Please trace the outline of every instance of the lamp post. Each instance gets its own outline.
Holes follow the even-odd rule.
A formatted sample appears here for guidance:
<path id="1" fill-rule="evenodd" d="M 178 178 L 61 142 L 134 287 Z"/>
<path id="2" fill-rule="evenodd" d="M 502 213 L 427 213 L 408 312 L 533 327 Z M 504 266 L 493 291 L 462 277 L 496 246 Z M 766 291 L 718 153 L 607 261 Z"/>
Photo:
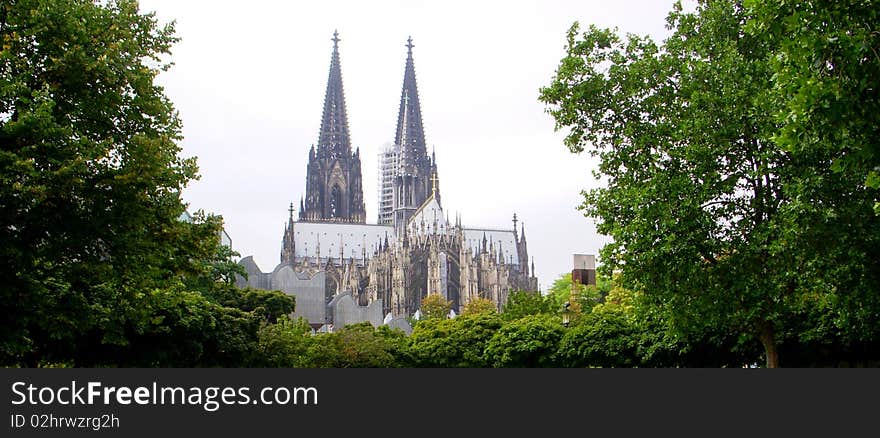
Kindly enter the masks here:
<path id="1" fill-rule="evenodd" d="M 562 312 L 562 322 L 564 327 L 568 327 L 570 323 L 570 302 L 566 301 L 563 305 Z"/>

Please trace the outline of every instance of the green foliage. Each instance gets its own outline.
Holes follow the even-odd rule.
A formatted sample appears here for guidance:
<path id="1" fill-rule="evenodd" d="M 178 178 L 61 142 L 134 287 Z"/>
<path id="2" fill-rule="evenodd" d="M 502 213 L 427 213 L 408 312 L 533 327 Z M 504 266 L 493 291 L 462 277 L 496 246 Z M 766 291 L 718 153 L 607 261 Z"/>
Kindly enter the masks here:
<path id="1" fill-rule="evenodd" d="M 559 313 L 561 304 L 557 302 L 553 296 L 544 296 L 537 292 L 515 291 L 510 294 L 501 315 L 506 320 L 516 320 L 530 315 L 547 314 Z"/>
<path id="2" fill-rule="evenodd" d="M 185 209 L 180 192 L 196 174 L 195 160 L 179 157 L 180 123 L 176 112 L 153 79 L 170 64 L 163 61 L 175 39 L 172 26 L 159 26 L 153 16 L 140 14 L 135 1 L 21 0 L 0 4 L 0 242 L 0 274 L 6 283 L 0 292 L 0 364 L 63 363 L 78 366 L 236 366 L 245 362 L 254 348 L 259 320 L 250 313 L 217 305 L 198 294 L 229 278 L 231 260 L 219 245 L 220 218 L 197 213 L 192 221 L 180 221 Z"/>
<path id="3" fill-rule="evenodd" d="M 810 1 L 786 2 L 752 0 L 744 2 L 751 18 L 746 28 L 750 34 L 778 40 L 779 45 L 772 59 L 774 115 L 781 128 L 774 139 L 783 149 L 824 161 L 837 178 L 851 177 L 868 188 L 863 194 L 877 202 L 880 185 L 880 104 L 876 82 L 880 74 L 880 35 L 877 31 L 880 14 L 875 1 L 848 0 L 829 2 Z"/>
<path id="4" fill-rule="evenodd" d="M 785 210 L 786 219 L 793 224 L 785 238 L 800 243 L 789 255 L 800 262 L 799 276 L 814 279 L 809 296 L 830 315 L 813 322 L 828 329 L 828 337 L 844 343 L 871 344 L 880 339 L 880 272 L 876 267 L 880 252 L 880 108 L 877 83 L 880 72 L 880 34 L 877 29 L 880 13 L 875 1 L 844 0 L 837 2 L 787 2 L 745 1 L 749 17 L 746 32 L 780 42 L 769 62 L 773 80 L 769 98 L 773 105 L 771 114 L 779 127 L 773 138 L 778 146 L 792 155 L 796 170 L 787 193 L 791 201 Z M 802 310 L 805 299 L 797 297 L 790 300 L 793 307 Z"/>
<path id="5" fill-rule="evenodd" d="M 486 362 L 495 367 L 554 367 L 559 365 L 557 358 L 557 350 L 564 333 L 561 319 L 556 316 L 548 315 L 533 315 L 509 322 L 503 325 L 488 342 L 485 350 Z"/>
<path id="6" fill-rule="evenodd" d="M 489 341 L 502 325 L 502 320 L 496 312 L 483 312 L 469 313 L 465 312 L 454 319 L 434 319 L 423 321 L 417 325 L 409 339 L 409 349 L 416 366 L 427 367 L 485 367 L 490 366 L 484 355 L 484 351 Z"/>
<path id="7" fill-rule="evenodd" d="M 59 353 L 72 359 L 77 366 L 189 367 L 200 366 L 240 366 L 251 359 L 256 344 L 259 319 L 252 314 L 214 304 L 198 293 L 187 292 L 177 288 L 152 290 L 143 297 L 140 315 L 119 322 L 120 336 L 127 342 L 114 344 L 89 342 L 88 336 L 102 336 L 99 331 L 87 334 L 85 339 L 77 339 L 77 346 L 86 344 L 89 348 L 78 348 L 72 352 L 55 350 L 45 353 L 43 357 L 51 357 Z"/>
<path id="8" fill-rule="evenodd" d="M 422 300 L 420 308 L 422 317 L 421 317 L 422 320 L 436 319 L 444 319 L 448 317 L 451 309 L 452 303 L 438 294 L 430 294 Z"/>
<path id="9" fill-rule="evenodd" d="M 463 315 L 471 314 L 484 313 L 497 313 L 497 308 L 494 302 L 488 299 L 480 297 L 475 298 L 470 300 L 465 306 L 462 312 Z"/>
<path id="10" fill-rule="evenodd" d="M 196 271 L 186 278 L 186 284 L 190 289 L 204 291 L 210 291 L 216 288 L 224 286 L 230 286 L 234 283 L 236 275 L 247 278 L 247 272 L 243 266 L 235 262 L 235 257 L 239 257 L 239 253 L 224 245 L 220 244 L 216 244 L 212 254 L 202 259 L 196 261 L 195 267 Z M 204 213 L 200 211 L 195 213 L 193 220 L 197 222 L 206 220 Z"/>
<path id="11" fill-rule="evenodd" d="M 573 283 L 571 273 L 562 273 L 553 283 L 548 291 L 548 295 L 552 297 L 556 301 L 557 307 L 561 306 L 564 302 L 569 301 L 572 289 L 572 285 Z M 586 286 L 582 285 L 578 285 L 579 291 L 581 293 L 585 292 Z"/>
<path id="12" fill-rule="evenodd" d="M 632 315 L 627 313 L 621 306 L 598 305 L 588 313 L 577 319 L 574 325 L 567 330 L 559 346 L 561 361 L 565 366 L 576 367 L 594 366 L 599 367 L 631 367 L 640 365 L 640 357 L 639 346 L 641 339 L 639 329 Z"/>
<path id="13" fill-rule="evenodd" d="M 580 311 L 586 311 L 601 301 L 610 289 L 610 281 L 605 280 L 602 276 L 597 276 L 597 285 L 577 285 L 578 299 L 576 308 Z M 566 302 L 570 301 L 573 283 L 571 273 L 569 272 L 560 275 L 551 286 L 548 292 L 548 296 L 552 297 L 555 302 L 557 311 Z"/>
<path id="14" fill-rule="evenodd" d="M 305 354 L 304 365 L 309 367 L 330 368 L 383 368 L 403 366 L 407 363 L 402 360 L 405 353 L 400 350 L 405 335 L 400 331 L 392 331 L 385 328 L 377 330 L 367 322 L 347 326 L 332 333 L 318 334 L 310 344 Z"/>
<path id="15" fill-rule="evenodd" d="M 699 338 L 702 333 L 739 333 L 741 342 L 762 341 L 770 366 L 778 365 L 777 345 L 795 334 L 793 324 L 805 296 L 819 293 L 835 304 L 835 327 L 857 337 L 877 337 L 878 275 L 865 261 L 878 259 L 878 222 L 866 191 L 845 174 L 832 174 L 830 156 L 812 147 L 799 151 L 779 146 L 778 114 L 785 111 L 778 96 L 779 67 L 774 60 L 787 49 L 778 47 L 788 34 L 747 33 L 743 24 L 751 18 L 737 1 L 700 2 L 695 13 L 684 13 L 678 4 L 667 20 L 674 34 L 660 47 L 647 38 L 630 35 L 624 41 L 613 31 L 593 28 L 580 35 L 577 24 L 568 31 L 568 55 L 563 59 L 551 84 L 540 92 L 559 128 L 569 129 L 565 143 L 574 153 L 587 149 L 600 159 L 599 172 L 608 181 L 607 186 L 585 193 L 584 213 L 600 219 L 599 231 L 614 238 L 602 251 L 604 273 L 620 270 L 621 285 L 642 292 L 650 303 L 669 310 L 669 325 L 685 338 Z M 837 128 L 833 126 L 814 125 L 817 130 Z M 807 1 L 813 9 L 826 8 Z"/>
<path id="16" fill-rule="evenodd" d="M 311 333 L 311 328 L 306 320 L 302 318 L 292 319 L 286 316 L 282 316 L 274 323 L 262 323 L 258 335 L 259 340 L 256 351 L 255 364 L 267 367 L 301 367 L 306 365 L 306 353 L 314 339 Z"/>
<path id="17" fill-rule="evenodd" d="M 236 308 L 246 312 L 252 312 L 260 316 L 268 322 L 273 323 L 280 318 L 290 314 L 295 310 L 295 296 L 289 295 L 283 292 L 248 288 L 242 289 L 224 283 L 220 283 L 202 294 L 222 306 Z"/>

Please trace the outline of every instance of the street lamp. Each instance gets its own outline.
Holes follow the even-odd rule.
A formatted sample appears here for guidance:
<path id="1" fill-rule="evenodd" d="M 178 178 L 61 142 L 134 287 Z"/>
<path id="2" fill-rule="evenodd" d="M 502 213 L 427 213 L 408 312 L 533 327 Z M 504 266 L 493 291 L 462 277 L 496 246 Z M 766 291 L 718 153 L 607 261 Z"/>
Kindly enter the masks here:
<path id="1" fill-rule="evenodd" d="M 568 327 L 570 323 L 570 315 L 571 313 L 569 308 L 570 306 L 570 302 L 566 301 L 563 305 L 562 312 L 562 322 L 564 327 Z"/>

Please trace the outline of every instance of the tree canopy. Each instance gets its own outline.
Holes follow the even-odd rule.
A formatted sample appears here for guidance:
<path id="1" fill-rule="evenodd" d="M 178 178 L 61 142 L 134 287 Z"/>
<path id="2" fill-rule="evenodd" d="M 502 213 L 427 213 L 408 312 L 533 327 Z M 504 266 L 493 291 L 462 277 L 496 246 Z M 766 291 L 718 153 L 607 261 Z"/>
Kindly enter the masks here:
<path id="1" fill-rule="evenodd" d="M 585 193 L 584 213 L 600 219 L 598 230 L 614 239 L 601 252 L 605 273 L 619 271 L 623 287 L 642 292 L 655 305 L 670 309 L 670 325 L 681 333 L 734 330 L 744 341 L 759 340 L 764 347 L 768 366 L 779 366 L 778 345 L 808 335 L 796 321 L 821 312 L 834 321 L 829 331 L 843 331 L 863 340 L 876 337 L 877 307 L 877 269 L 864 262 L 877 259 L 878 221 L 872 210 L 876 192 L 866 188 L 864 165 L 856 172 L 839 171 L 834 154 L 806 141 L 793 145 L 781 118 L 798 116 L 779 95 L 791 90 L 777 61 L 791 49 L 770 34 L 748 30 L 757 9 L 773 10 L 769 2 L 751 1 L 749 10 L 735 1 L 699 1 L 695 12 L 684 12 L 679 3 L 666 20 L 673 34 L 660 46 L 647 37 L 632 35 L 622 38 L 613 30 L 591 27 L 583 34 L 576 23 L 569 31 L 565 55 L 551 84 L 540 91 L 559 128 L 568 130 L 565 143 L 573 153 L 587 150 L 600 159 L 597 175 L 607 180 L 607 186 Z M 812 130 L 839 130 L 839 125 L 809 124 Z M 805 1 L 807 10 L 838 9 Z M 769 12 L 756 28 L 769 26 L 774 13 Z"/>
<path id="2" fill-rule="evenodd" d="M 232 276 L 243 271 L 232 262 L 233 252 L 219 243 L 222 218 L 197 212 L 188 221 L 181 191 L 198 174 L 195 159 L 181 157 L 181 120 L 154 78 L 170 66 L 167 58 L 176 39 L 173 24 L 160 25 L 152 14 L 139 13 L 137 1 L 43 0 L 14 0 L 0 4 L 0 242 L 0 275 L 4 280 L 0 295 L 0 364 L 64 363 L 77 365 L 174 366 L 242 365 L 251 359 L 261 318 L 274 319 L 293 310 L 293 301 L 282 293 L 230 290 Z"/>
<path id="3" fill-rule="evenodd" d="M 536 292 L 518 291 L 510 293 L 501 315 L 506 320 L 515 320 L 529 315 L 546 314 L 553 314 L 561 311 L 561 304 L 551 295 L 546 296 Z"/>
<path id="4" fill-rule="evenodd" d="M 422 300 L 420 308 L 422 317 L 422 319 L 444 319 L 448 317 L 452 306 L 451 302 L 444 298 L 439 294 L 429 294 Z"/>
<path id="5" fill-rule="evenodd" d="M 462 311 L 463 315 L 469 314 L 486 313 L 497 313 L 497 308 L 494 302 L 488 299 L 480 297 L 475 298 L 470 300 L 464 307 Z"/>

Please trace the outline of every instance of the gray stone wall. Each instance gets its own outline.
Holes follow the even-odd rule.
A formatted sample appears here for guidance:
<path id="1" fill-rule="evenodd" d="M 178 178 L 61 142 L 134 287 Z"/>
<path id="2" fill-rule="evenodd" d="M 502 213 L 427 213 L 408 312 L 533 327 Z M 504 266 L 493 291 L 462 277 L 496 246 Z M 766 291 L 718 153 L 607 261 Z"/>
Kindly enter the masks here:
<path id="1" fill-rule="evenodd" d="M 247 280 L 241 277 L 236 278 L 236 286 L 240 288 L 248 287 L 265 290 L 279 290 L 296 298 L 296 304 L 293 316 L 305 318 L 310 324 L 317 326 L 325 324 L 327 317 L 325 301 L 325 290 L 326 276 L 324 272 L 318 272 L 311 275 L 305 272 L 296 272 L 290 264 L 282 264 L 277 266 L 272 273 L 263 273 L 251 257 L 242 258 L 238 263 L 243 266 L 248 274 Z"/>
<path id="2" fill-rule="evenodd" d="M 412 335 L 413 328 L 410 324 L 405 318 L 401 317 L 397 317 L 392 319 L 392 320 L 388 322 L 387 326 L 392 329 L 399 329 L 403 331 L 407 335 Z"/>
<path id="3" fill-rule="evenodd" d="M 235 283 L 237 287 L 242 288 L 248 287 L 265 290 L 271 290 L 271 275 L 268 273 L 263 273 L 250 255 L 241 259 L 238 264 L 244 267 L 248 275 L 247 281 L 243 277 L 237 276 Z"/>
<path id="4" fill-rule="evenodd" d="M 352 297 L 350 292 L 346 291 L 336 296 L 328 305 L 328 310 L 333 316 L 333 325 L 336 330 L 347 325 L 359 323 L 366 321 L 371 323 L 374 327 L 378 327 L 383 324 L 382 307 L 382 300 L 377 300 L 366 306 L 359 306 L 357 302 Z"/>
<path id="5" fill-rule="evenodd" d="M 291 265 L 279 265 L 271 275 L 271 285 L 273 289 L 282 291 L 296 297 L 296 303 L 294 317 L 303 317 L 313 325 L 324 324 L 326 319 L 325 292 L 325 282 L 326 278 L 324 272 L 318 272 L 312 275 L 305 272 L 295 272 Z"/>

